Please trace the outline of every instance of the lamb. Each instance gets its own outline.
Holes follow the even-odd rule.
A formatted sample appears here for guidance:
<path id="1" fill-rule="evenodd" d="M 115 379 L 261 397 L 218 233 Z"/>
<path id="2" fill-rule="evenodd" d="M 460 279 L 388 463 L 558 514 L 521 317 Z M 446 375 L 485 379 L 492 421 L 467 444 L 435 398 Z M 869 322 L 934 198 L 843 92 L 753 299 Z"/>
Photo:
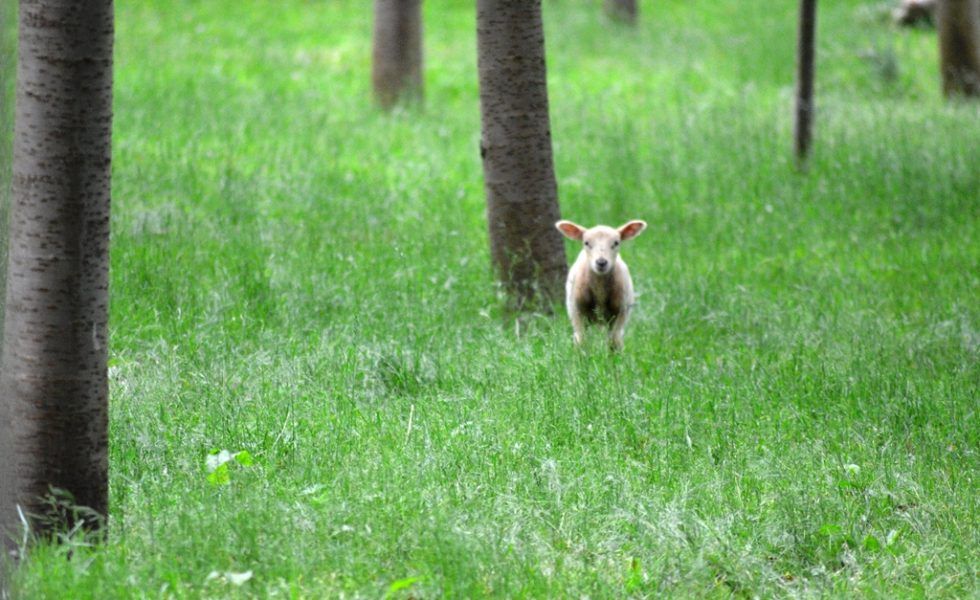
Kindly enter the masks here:
<path id="1" fill-rule="evenodd" d="M 643 220 L 632 220 L 617 229 L 602 224 L 588 229 L 566 220 L 556 222 L 557 229 L 568 238 L 583 242 L 583 248 L 569 271 L 566 283 L 566 308 L 574 330 L 574 342 L 579 347 L 583 342 L 586 321 L 604 323 L 609 327 L 608 341 L 611 349 L 617 351 L 623 349 L 625 328 L 635 301 L 633 285 L 628 267 L 619 255 L 620 243 L 638 236 L 648 226 Z"/>

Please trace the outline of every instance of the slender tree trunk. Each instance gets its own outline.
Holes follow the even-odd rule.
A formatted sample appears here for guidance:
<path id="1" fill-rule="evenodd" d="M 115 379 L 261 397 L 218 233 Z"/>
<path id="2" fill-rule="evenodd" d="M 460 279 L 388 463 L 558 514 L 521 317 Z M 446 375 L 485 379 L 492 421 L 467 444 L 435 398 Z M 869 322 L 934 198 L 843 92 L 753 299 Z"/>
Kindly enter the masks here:
<path id="1" fill-rule="evenodd" d="M 812 125 L 814 109 L 813 95 L 814 83 L 816 8 L 817 0 L 800 0 L 800 7 L 798 41 L 798 67 L 795 128 L 795 151 L 798 162 L 802 167 L 809 155 L 812 135 Z"/>
<path id="2" fill-rule="evenodd" d="M 375 0 L 375 12 L 372 79 L 376 98 L 382 107 L 390 108 L 402 98 L 420 100 L 423 93 L 421 0 Z"/>
<path id="3" fill-rule="evenodd" d="M 980 0 L 938 0 L 937 21 L 943 91 L 948 96 L 961 96 L 980 97 Z"/>
<path id="4" fill-rule="evenodd" d="M 605 11 L 613 18 L 633 25 L 637 21 L 638 6 L 637 0 L 605 0 Z"/>
<path id="5" fill-rule="evenodd" d="M 552 301 L 560 297 L 567 268 L 562 238 L 554 225 L 560 218 L 553 162 L 548 107 L 544 40 L 540 0 L 477 0 L 478 63 L 482 125 L 481 155 L 483 162 L 491 254 L 500 279 L 509 293 L 513 309 L 539 308 L 550 309 Z"/>
<path id="6" fill-rule="evenodd" d="M 8 535 L 20 531 L 18 505 L 26 513 L 74 521 L 78 516 L 51 514 L 39 500 L 53 487 L 71 493 L 75 504 L 105 516 L 107 509 L 107 335 L 113 10 L 113 0 L 20 0 L 17 82 L 5 319 L 3 331 L 0 382 L 0 529 L 6 549 L 11 547 Z M 33 523 L 39 532 L 57 524 L 42 519 Z"/>

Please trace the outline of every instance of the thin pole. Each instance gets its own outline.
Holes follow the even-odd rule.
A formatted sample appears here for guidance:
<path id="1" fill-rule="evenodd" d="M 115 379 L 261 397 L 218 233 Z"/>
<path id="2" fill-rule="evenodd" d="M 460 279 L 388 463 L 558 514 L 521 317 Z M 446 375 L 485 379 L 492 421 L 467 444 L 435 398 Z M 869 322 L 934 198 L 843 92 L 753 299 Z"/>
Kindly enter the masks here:
<path id="1" fill-rule="evenodd" d="M 800 8 L 798 42 L 798 61 L 795 133 L 795 149 L 797 161 L 800 166 L 804 166 L 809 155 L 812 135 L 814 75 L 815 51 L 816 0 L 800 0 Z"/>

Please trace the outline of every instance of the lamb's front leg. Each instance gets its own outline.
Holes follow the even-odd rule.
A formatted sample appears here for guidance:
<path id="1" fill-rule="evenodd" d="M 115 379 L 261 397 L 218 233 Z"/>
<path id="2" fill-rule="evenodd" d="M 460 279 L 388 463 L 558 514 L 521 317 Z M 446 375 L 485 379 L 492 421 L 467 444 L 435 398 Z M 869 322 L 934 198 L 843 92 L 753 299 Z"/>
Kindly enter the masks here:
<path id="1" fill-rule="evenodd" d="M 582 313 L 576 308 L 569 309 L 569 315 L 573 328 L 573 338 L 576 346 L 581 346 L 584 340 L 585 332 L 585 323 Z"/>
<path id="2" fill-rule="evenodd" d="M 610 350 L 615 351 L 619 351 L 623 349 L 624 343 L 625 328 L 630 315 L 630 307 L 625 307 L 615 318 L 610 325 L 608 340 Z"/>

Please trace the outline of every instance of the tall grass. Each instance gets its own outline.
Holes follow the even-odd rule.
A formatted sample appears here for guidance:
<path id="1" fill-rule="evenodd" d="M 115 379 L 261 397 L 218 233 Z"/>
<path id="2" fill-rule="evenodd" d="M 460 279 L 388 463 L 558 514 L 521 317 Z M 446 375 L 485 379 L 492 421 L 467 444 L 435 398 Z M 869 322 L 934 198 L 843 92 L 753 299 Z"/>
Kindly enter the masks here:
<path id="1" fill-rule="evenodd" d="M 473 9 L 465 2 L 426 3 L 426 108 L 381 114 L 369 102 L 370 10 L 350 2 L 118 2 L 111 328 L 111 511 L 108 543 L 36 547 L 15 576 L 15 594 L 25 598 L 204 597 L 481 597 L 697 597 L 800 596 L 964 597 L 977 595 L 980 303 L 980 113 L 975 105 L 946 105 L 940 98 L 933 33 L 892 31 L 858 1 L 821 4 L 814 155 L 807 175 L 793 169 L 791 127 L 795 20 L 791 2 L 657 2 L 644 6 L 635 32 L 608 22 L 594 3 L 556 0 L 545 3 L 554 143 L 563 215 L 586 224 L 645 218 L 651 228 L 625 248 L 640 298 L 622 355 L 608 355 L 598 334 L 586 353 L 575 352 L 565 319 L 539 316 L 518 325 L 504 321 L 488 258 L 480 165 Z M 868 50 L 888 48 L 898 74 L 884 76 Z M 207 457 L 221 450 L 248 453 L 210 473 Z"/>

